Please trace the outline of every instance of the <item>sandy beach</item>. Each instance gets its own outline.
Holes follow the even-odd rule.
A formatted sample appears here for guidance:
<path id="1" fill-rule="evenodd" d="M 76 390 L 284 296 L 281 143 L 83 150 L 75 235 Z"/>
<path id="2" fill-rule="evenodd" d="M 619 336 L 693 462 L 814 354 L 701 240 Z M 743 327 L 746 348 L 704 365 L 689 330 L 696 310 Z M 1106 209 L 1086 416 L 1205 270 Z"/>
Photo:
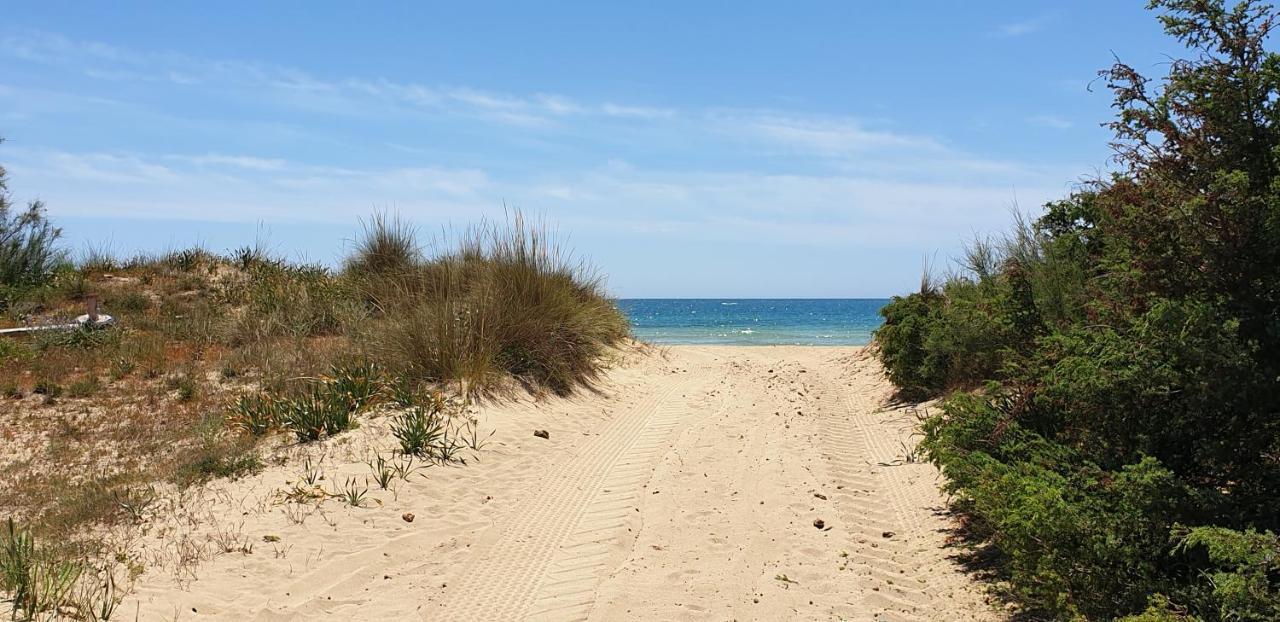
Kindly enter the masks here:
<path id="1" fill-rule="evenodd" d="M 459 467 L 432 467 L 390 492 L 371 487 L 363 508 L 330 500 L 308 511 L 282 498 L 307 463 L 328 481 L 368 478 L 367 455 L 393 447 L 383 419 L 371 419 L 347 437 L 305 448 L 251 478 L 219 483 L 171 504 L 168 516 L 131 537 L 153 559 L 122 611 L 146 620 L 238 619 L 431 620 L 982 620 L 999 618 L 973 579 L 959 568 L 946 541 L 953 521 L 945 513 L 935 468 L 912 459 L 914 408 L 886 406 L 890 388 L 874 358 L 860 348 L 678 346 L 623 353 L 597 389 L 570 398 L 518 399 L 476 409 L 482 431 L 496 430 L 477 460 Z M 183 558 L 180 541 L 206 545 Z"/>

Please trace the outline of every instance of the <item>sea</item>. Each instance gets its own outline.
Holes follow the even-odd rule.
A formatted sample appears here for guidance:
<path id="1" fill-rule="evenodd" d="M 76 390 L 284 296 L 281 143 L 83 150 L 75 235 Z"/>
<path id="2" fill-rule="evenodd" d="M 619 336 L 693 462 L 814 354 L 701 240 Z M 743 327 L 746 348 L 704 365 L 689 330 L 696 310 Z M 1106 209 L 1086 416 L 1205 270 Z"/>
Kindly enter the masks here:
<path id="1" fill-rule="evenodd" d="M 620 299 L 617 304 L 630 320 L 633 333 L 640 340 L 656 344 L 792 345 L 820 345 L 833 346 L 866 345 L 883 320 L 877 312 L 890 301 L 886 299 Z"/>

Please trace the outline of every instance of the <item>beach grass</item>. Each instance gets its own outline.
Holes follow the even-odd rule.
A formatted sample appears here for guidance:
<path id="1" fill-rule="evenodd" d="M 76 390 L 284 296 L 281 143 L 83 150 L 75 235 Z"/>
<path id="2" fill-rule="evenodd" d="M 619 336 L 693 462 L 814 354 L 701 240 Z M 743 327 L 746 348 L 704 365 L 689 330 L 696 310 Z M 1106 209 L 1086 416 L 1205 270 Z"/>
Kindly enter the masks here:
<path id="1" fill-rule="evenodd" d="M 506 222 L 476 226 L 430 255 L 422 251 L 413 229 L 394 217 L 378 214 L 368 220 L 351 256 L 339 268 L 293 263 L 269 255 L 260 243 L 220 255 L 199 247 L 121 259 L 98 246 L 74 263 L 64 254 L 43 274 L 7 286 L 0 326 L 61 321 L 82 313 L 87 296 L 96 296 L 117 325 L 99 330 L 0 337 L 0 375 L 8 380 L 0 406 L 8 450 L 0 460 L 0 502 L 18 533 L 47 542 L 77 542 L 96 528 L 132 519 L 121 499 L 157 482 L 185 488 L 215 478 L 241 476 L 262 469 L 264 448 L 325 439 L 357 426 L 364 411 L 383 402 L 391 408 L 433 408 L 444 395 L 500 397 L 506 391 L 565 394 L 592 382 L 605 364 L 607 351 L 629 336 L 628 324 L 588 265 L 571 259 L 543 228 L 514 212 Z M 411 453 L 451 463 L 477 431 L 452 424 L 423 438 L 409 420 Z M 355 507 L 363 503 L 363 489 L 353 484 L 335 492 Z"/>

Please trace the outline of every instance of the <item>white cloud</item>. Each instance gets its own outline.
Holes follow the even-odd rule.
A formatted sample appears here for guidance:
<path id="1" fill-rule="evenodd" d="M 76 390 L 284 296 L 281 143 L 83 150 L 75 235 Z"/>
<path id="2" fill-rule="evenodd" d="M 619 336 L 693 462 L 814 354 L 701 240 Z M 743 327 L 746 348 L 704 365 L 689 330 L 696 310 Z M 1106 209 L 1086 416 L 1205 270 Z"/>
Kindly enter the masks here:
<path id="1" fill-rule="evenodd" d="M 31 33 L 21 36 L 12 35 L 0 38 L 0 53 L 30 61 L 76 68 L 88 77 L 103 81 L 165 82 L 184 87 L 199 86 L 246 89 L 258 98 L 264 90 L 276 92 L 279 101 L 290 102 L 304 108 L 367 115 L 369 99 L 392 106 L 477 117 L 501 123 L 525 126 L 548 125 L 561 116 L 596 116 L 645 119 L 672 117 L 673 110 L 639 105 L 608 103 L 586 106 L 562 94 L 540 93 L 528 97 L 479 89 L 467 86 L 429 85 L 398 82 L 381 78 L 330 79 L 313 75 L 300 69 L 254 62 L 201 60 L 174 53 L 144 55 L 92 42 L 81 42 L 46 33 Z"/>
<path id="2" fill-rule="evenodd" d="M 90 153 L 13 149 L 11 173 L 26 188 L 37 188 L 56 215 L 97 216 L 107 215 L 238 222 L 270 221 L 280 225 L 302 222 L 350 223 L 378 206 L 388 206 L 424 224 L 459 223 L 501 214 L 503 200 L 546 216 L 573 231 L 619 233 L 634 229 L 670 238 L 748 241 L 758 239 L 799 244 L 888 246 L 906 244 L 933 247 L 953 243 L 959 232 L 1003 227 L 1016 187 L 997 182 L 918 183 L 842 174 L 825 175 L 689 172 L 674 172 L 608 164 L 596 169 L 559 172 L 536 179 L 495 175 L 483 170 L 422 167 L 359 169 L 320 166 L 248 156 L 213 155 L 144 157 L 134 154 Z M 1017 186 L 1017 197 L 1034 205 L 1063 193 L 1063 185 Z"/>
<path id="3" fill-rule="evenodd" d="M 503 201 L 543 214 L 569 231 L 684 240 L 766 241 L 802 245 L 924 248 L 948 247 L 968 231 L 1002 228 L 1015 193 L 1030 205 L 1062 194 L 1077 169 L 1058 170 L 977 155 L 950 145 L 945 138 L 895 127 L 891 122 L 792 110 L 666 108 L 542 92 L 512 94 L 464 86 L 409 83 L 376 77 L 320 77 L 303 71 L 255 63 L 202 61 L 171 54 L 148 56 L 53 38 L 43 49 L 38 38 L 21 46 L 23 57 L 61 65 L 95 80 L 139 81 L 196 95 L 236 93 L 252 104 L 230 116 L 193 117 L 180 108 L 151 110 L 138 103 L 125 115 L 163 122 L 164 135 L 182 135 L 195 145 L 189 153 L 142 153 L 5 146 L 2 153 L 20 190 L 35 189 L 57 215 L 160 218 L 199 221 L 351 224 L 375 208 L 392 208 L 426 226 L 501 216 Z M 454 145 L 414 123 L 438 120 L 477 136 L 478 146 Z M 330 131 L 324 122 L 289 126 L 296 110 L 336 115 L 349 132 Z M 111 119 L 125 103 L 108 110 L 82 103 L 86 95 L 63 93 L 63 103 L 76 102 L 76 112 Z M 59 94 L 45 91 L 27 111 L 40 115 Z M 365 128 L 394 122 L 406 131 L 364 135 Z M 1027 121 L 1052 126 L 1058 118 L 1040 114 Z M 306 149 L 319 141 L 332 141 L 333 149 Z M 217 142 L 221 134 L 254 140 Z M 504 161 L 508 146 L 525 150 Z"/>
<path id="4" fill-rule="evenodd" d="M 1042 30 L 1046 27 L 1056 18 L 1056 14 L 1050 13 L 1019 21 L 1004 24 L 997 27 L 995 34 L 1002 37 L 1019 37 L 1035 33 Z"/>
<path id="5" fill-rule="evenodd" d="M 944 149 L 937 140 L 929 137 L 868 129 L 852 118 L 809 118 L 783 115 L 770 112 L 756 113 L 737 113 L 717 114 L 713 118 L 731 132 L 744 132 L 803 150 L 834 155 L 890 149 L 894 150 L 905 149 L 929 151 L 940 151 Z"/>
<path id="6" fill-rule="evenodd" d="M 675 117 L 676 114 L 674 110 L 666 108 L 659 108 L 639 106 L 622 105 L 610 103 L 606 103 L 601 106 L 600 110 L 606 115 L 614 117 L 630 117 L 646 119 L 658 119 Z"/>
<path id="7" fill-rule="evenodd" d="M 1069 129 L 1074 126 L 1070 121 L 1059 116 L 1048 114 L 1039 114 L 1028 118 L 1028 122 L 1034 125 L 1055 129 Z"/>
<path id="8" fill-rule="evenodd" d="M 227 166 L 259 171 L 280 171 L 286 168 L 287 162 L 281 159 L 263 158 L 250 156 L 211 154 L 197 156 L 168 156 L 172 159 L 188 162 L 200 166 Z"/>

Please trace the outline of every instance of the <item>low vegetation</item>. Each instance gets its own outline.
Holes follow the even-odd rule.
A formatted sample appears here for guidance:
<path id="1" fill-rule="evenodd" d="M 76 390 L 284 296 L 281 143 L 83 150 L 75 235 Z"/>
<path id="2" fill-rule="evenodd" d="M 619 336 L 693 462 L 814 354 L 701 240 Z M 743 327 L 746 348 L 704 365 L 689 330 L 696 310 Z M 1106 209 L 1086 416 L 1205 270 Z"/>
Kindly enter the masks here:
<path id="1" fill-rule="evenodd" d="M 1276 15 L 1272 8 L 1249 0 L 1230 7 L 1222 0 L 1156 0 L 1166 31 L 1193 50 L 1194 58 L 1171 62 L 1169 76 L 1158 86 L 1120 62 L 1101 75 L 1116 97 L 1115 148 L 1121 171 L 1085 186 L 1002 238 L 973 243 L 958 273 L 890 303 L 876 341 L 889 377 L 908 398 L 946 396 L 939 414 L 925 421 L 923 449 L 947 476 L 947 487 L 992 574 L 1032 616 L 1060 619 L 1207 620 L 1280 620 L 1280 410 L 1280 76 L 1280 57 L 1263 47 Z"/>
<path id="2" fill-rule="evenodd" d="M 412 381 L 431 383 L 455 380 L 463 383 L 465 392 L 485 392 L 499 386 L 506 378 L 514 378 L 532 389 L 564 394 L 595 377 L 604 350 L 629 334 L 628 323 L 603 292 L 600 280 L 588 267 L 573 261 L 550 243 L 544 228 L 532 226 L 516 213 L 507 227 L 481 226 L 464 234 L 455 250 L 424 260 L 414 244 L 411 230 L 384 219 L 374 219 L 366 233 L 366 239 L 348 265 L 348 271 L 357 276 L 355 288 L 370 310 L 370 321 L 357 342 L 367 349 L 367 356 L 380 361 Z"/>
<path id="3" fill-rule="evenodd" d="M 138 518 L 131 499 L 157 482 L 183 488 L 214 478 L 236 477 L 262 469 L 273 445 L 320 442 L 354 427 L 373 409 L 404 410 L 394 421 L 403 455 L 373 471 L 379 486 L 387 488 L 394 473 L 404 480 L 424 463 L 459 463 L 464 449 L 478 450 L 483 443 L 473 421 L 460 421 L 443 412 L 447 394 L 469 399 L 522 387 L 534 392 L 566 393 L 594 380 L 610 349 L 629 335 L 626 322 L 589 268 L 562 255 L 543 227 L 530 226 L 517 212 L 507 224 L 479 226 L 440 253 L 424 253 L 410 226 L 384 215 L 371 218 L 353 253 L 338 269 L 285 262 L 255 244 L 221 255 L 199 248 L 121 259 L 98 247 L 73 258 L 57 245 L 60 234 L 37 203 L 20 212 L 12 210 L 0 168 L 0 328 L 61 323 L 83 312 L 87 296 L 97 296 L 118 324 L 106 329 L 39 332 L 0 339 L 0 505 L 0 520 L 10 520 L 0 553 L 0 598 L 9 601 L 18 620 L 67 615 L 92 620 L 87 602 L 118 601 L 118 592 L 93 597 L 88 588 L 103 589 L 93 528 Z M 365 505 L 367 486 L 353 481 L 330 493 L 357 507 Z"/>

